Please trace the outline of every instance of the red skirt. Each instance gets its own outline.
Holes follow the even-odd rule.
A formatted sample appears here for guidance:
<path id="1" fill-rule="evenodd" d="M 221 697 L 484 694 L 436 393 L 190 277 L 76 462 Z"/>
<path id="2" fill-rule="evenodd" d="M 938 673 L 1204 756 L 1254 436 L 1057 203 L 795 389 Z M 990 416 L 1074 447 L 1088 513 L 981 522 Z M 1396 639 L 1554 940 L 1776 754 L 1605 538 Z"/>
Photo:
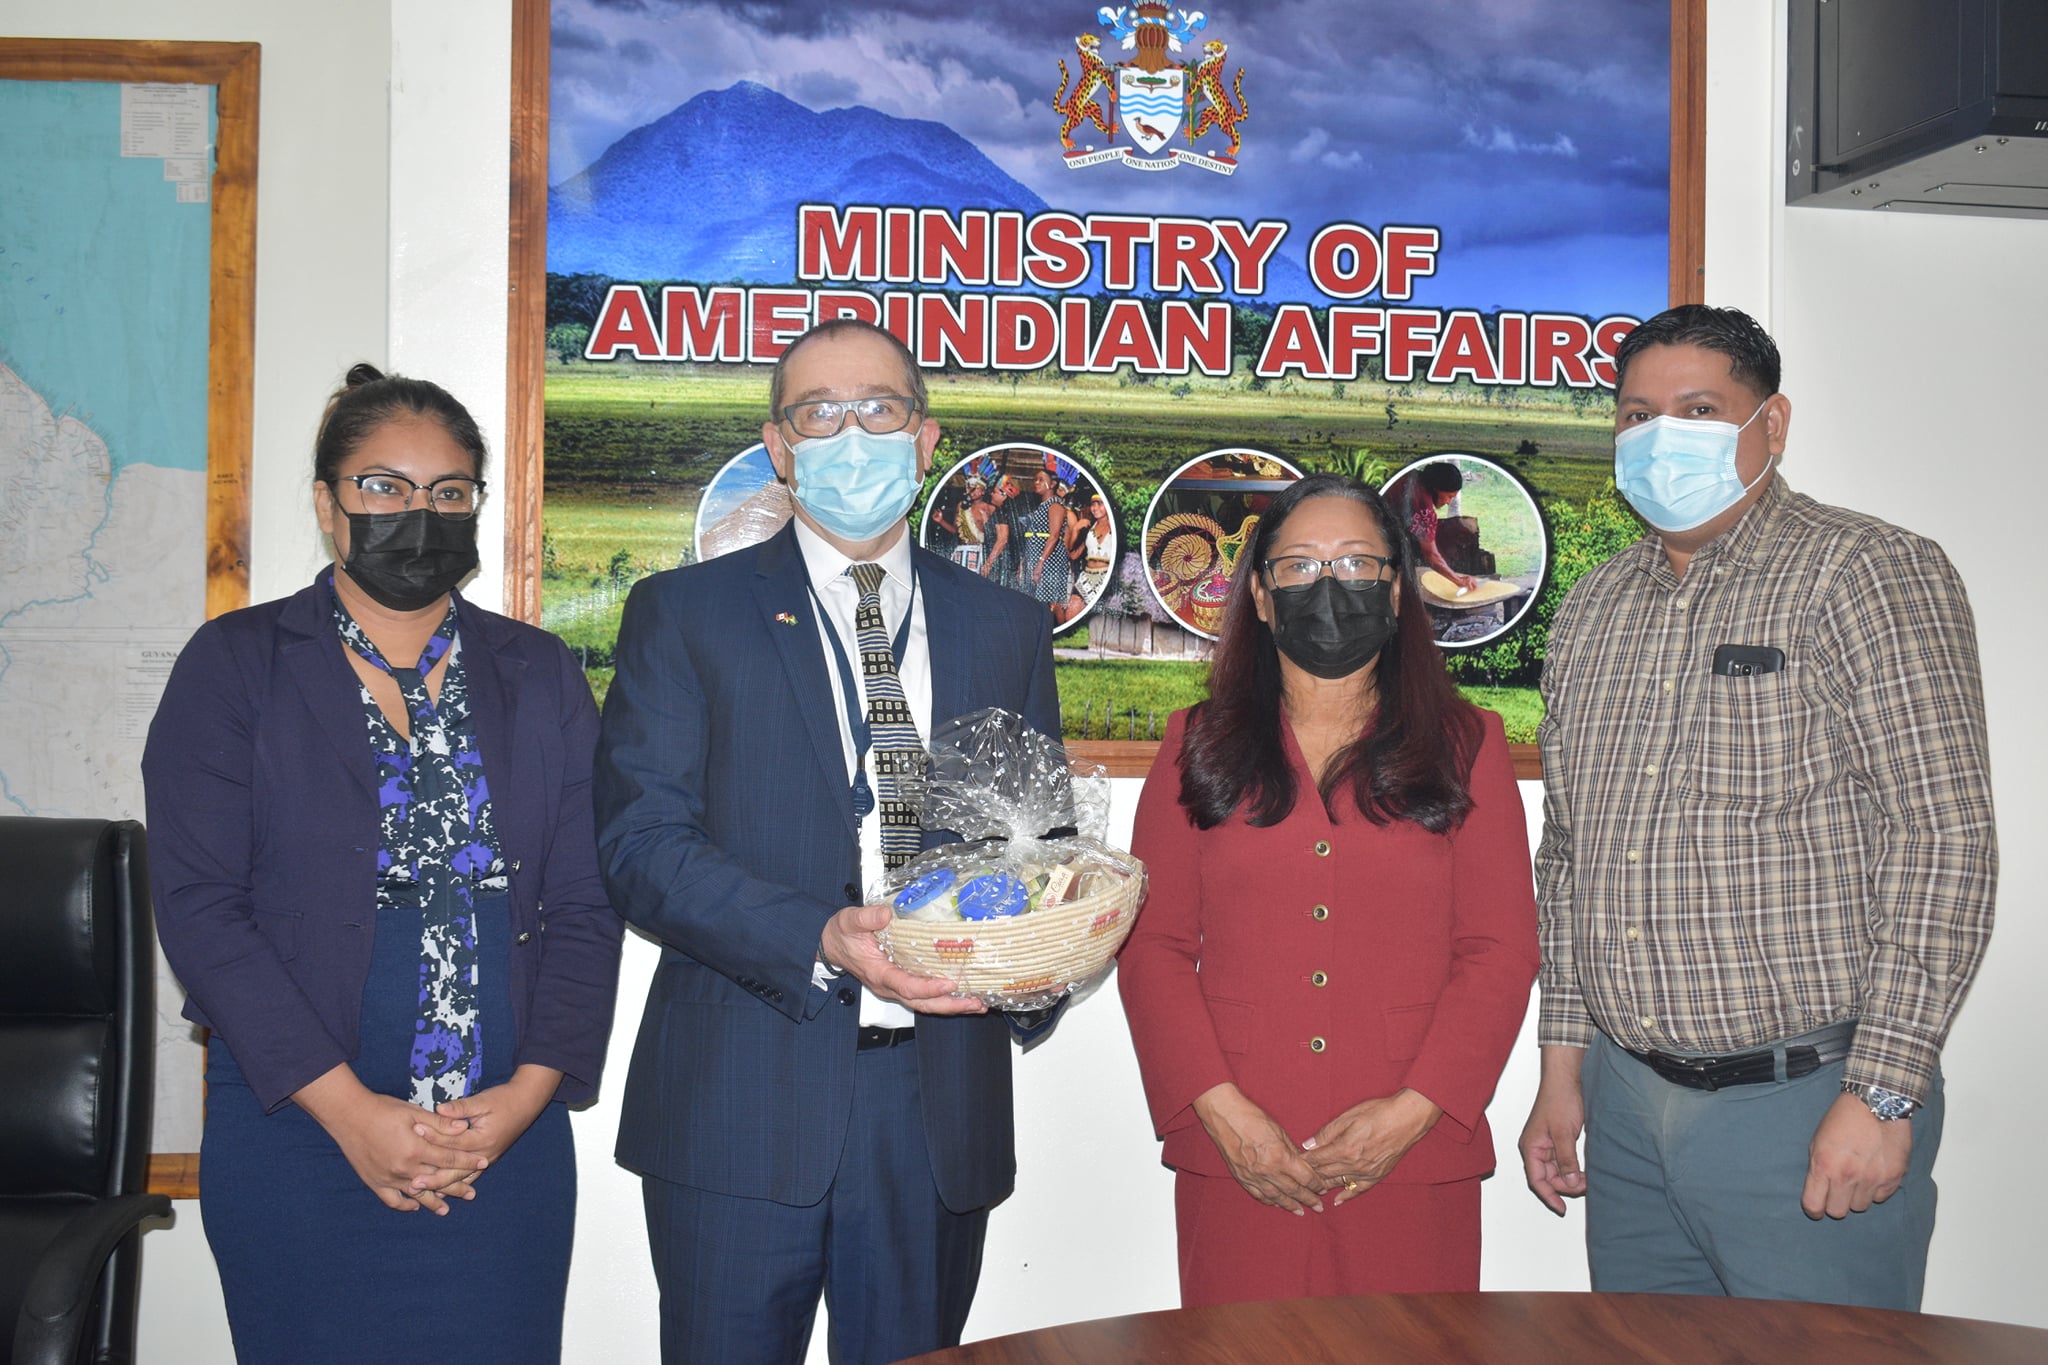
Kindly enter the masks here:
<path id="1" fill-rule="evenodd" d="M 1232 1179 L 1180 1172 L 1176 1176 L 1177 1241 L 1183 1306 L 1305 1297 L 1392 1293 L 1476 1291 L 1479 1287 L 1480 1233 L 1480 1178 L 1441 1184 L 1379 1184 L 1338 1208 L 1326 1197 L 1323 1213 L 1298 1215 L 1257 1202 Z"/>

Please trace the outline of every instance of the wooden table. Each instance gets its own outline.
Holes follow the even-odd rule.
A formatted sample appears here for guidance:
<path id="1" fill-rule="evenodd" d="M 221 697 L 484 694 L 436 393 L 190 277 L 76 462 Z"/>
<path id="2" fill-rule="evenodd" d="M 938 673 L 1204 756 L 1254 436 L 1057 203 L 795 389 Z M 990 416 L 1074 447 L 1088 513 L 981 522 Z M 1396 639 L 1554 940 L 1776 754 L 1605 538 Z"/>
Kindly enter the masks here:
<path id="1" fill-rule="evenodd" d="M 1969 1365 L 2040 1365 L 2048 1360 L 2048 1331 L 1958 1318 L 1829 1305 L 1672 1295 L 1568 1293 L 1467 1293 L 1306 1299 L 1155 1312 L 1040 1329 L 920 1356 L 903 1365 L 1305 1365 L 1310 1362 L 1374 1365 L 1482 1362 L 1489 1365 L 1694 1365 L 1699 1362 L 1783 1362 L 1787 1365 L 1891 1365 L 1904 1362 L 1965 1362 Z"/>

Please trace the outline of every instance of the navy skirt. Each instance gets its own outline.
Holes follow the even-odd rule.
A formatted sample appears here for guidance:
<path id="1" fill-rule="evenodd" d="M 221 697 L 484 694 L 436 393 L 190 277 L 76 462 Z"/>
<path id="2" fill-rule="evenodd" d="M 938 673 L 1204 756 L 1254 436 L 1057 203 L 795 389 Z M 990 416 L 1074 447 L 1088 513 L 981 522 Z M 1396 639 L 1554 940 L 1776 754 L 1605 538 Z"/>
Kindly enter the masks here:
<path id="1" fill-rule="evenodd" d="M 552 1104 L 477 1183 L 474 1202 L 454 1201 L 448 1216 L 390 1210 L 365 1186 L 325 1130 L 294 1103 L 266 1115 L 220 1037 L 210 1040 L 201 1170 L 201 1215 L 219 1271 L 237 1356 L 244 1365 L 380 1362 L 443 1365 L 452 1358 L 496 1362 L 558 1362 L 575 1205 L 574 1152 L 566 1106 Z M 410 1092 L 409 1057 L 418 1012 L 419 912 L 411 908 L 378 912 L 371 972 L 365 986 L 356 1074 L 372 1090 L 403 1098 Z M 505 1082 L 512 1072 L 509 900 L 501 895 L 478 903 L 481 1040 L 484 1086 Z"/>

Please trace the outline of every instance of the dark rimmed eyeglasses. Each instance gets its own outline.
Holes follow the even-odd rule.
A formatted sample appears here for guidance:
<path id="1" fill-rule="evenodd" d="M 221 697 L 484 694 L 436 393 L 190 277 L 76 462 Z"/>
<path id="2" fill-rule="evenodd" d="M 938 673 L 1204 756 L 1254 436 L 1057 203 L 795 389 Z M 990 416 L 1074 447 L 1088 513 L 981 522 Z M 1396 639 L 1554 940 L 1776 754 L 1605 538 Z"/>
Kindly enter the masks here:
<path id="1" fill-rule="evenodd" d="M 912 399 L 901 395 L 884 394 L 849 400 L 820 400 L 789 404 L 782 408 L 781 416 L 800 436 L 816 438 L 839 434 L 850 415 L 869 434 L 889 434 L 906 429 L 918 410 Z"/>
<path id="2" fill-rule="evenodd" d="M 366 511 L 373 514 L 400 512 L 411 508 L 416 492 L 427 492 L 427 506 L 443 518 L 460 519 L 475 515 L 486 487 L 483 480 L 462 476 L 447 476 L 423 485 L 403 476 L 386 473 L 367 473 L 340 477 L 356 486 Z"/>
<path id="3" fill-rule="evenodd" d="M 1320 559 L 1309 556 L 1284 556 L 1267 559 L 1262 565 L 1269 589 L 1280 591 L 1300 590 L 1312 586 L 1326 570 L 1342 585 L 1361 586 L 1380 581 L 1398 562 L 1393 558 L 1364 553 L 1357 553 L 1329 559 Z"/>

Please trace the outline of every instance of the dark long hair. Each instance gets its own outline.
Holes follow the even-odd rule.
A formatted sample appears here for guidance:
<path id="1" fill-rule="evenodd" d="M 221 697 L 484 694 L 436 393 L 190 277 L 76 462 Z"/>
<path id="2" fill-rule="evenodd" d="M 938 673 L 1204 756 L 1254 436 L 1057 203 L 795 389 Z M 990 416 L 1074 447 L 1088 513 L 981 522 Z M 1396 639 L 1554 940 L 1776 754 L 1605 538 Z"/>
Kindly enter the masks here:
<path id="1" fill-rule="evenodd" d="M 1298 795 L 1282 739 L 1283 686 L 1279 653 L 1269 627 L 1257 616 L 1251 584 L 1294 509 L 1314 497 L 1342 496 L 1367 507 L 1396 561 L 1401 601 L 1397 630 L 1377 659 L 1377 704 L 1359 736 L 1332 758 L 1318 794 L 1334 817 L 1338 795 L 1346 789 L 1359 810 L 1376 825 L 1406 819 L 1439 834 L 1457 827 L 1471 807 L 1468 773 L 1482 733 L 1478 711 L 1458 694 L 1443 664 L 1416 576 L 1416 558 L 1405 531 L 1376 492 L 1358 480 L 1334 474 L 1314 474 L 1296 482 L 1274 498 L 1237 563 L 1209 676 L 1208 697 L 1189 717 L 1181 760 L 1181 804 L 1199 828 L 1213 828 L 1242 808 L 1252 826 L 1275 825 L 1291 813 Z"/>

